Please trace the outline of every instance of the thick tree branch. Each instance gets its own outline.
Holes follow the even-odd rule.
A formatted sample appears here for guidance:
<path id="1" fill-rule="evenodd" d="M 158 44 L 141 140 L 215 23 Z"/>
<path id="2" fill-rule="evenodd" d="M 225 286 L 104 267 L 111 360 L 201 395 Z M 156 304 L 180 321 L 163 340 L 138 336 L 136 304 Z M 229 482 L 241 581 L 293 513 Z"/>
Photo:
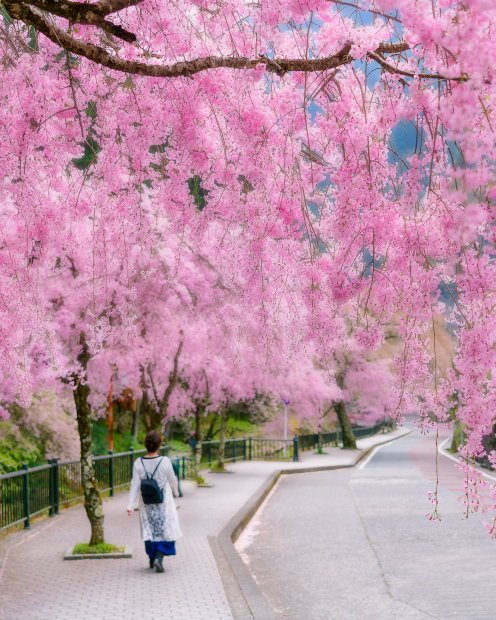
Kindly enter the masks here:
<path id="1" fill-rule="evenodd" d="M 131 43 L 135 42 L 137 38 L 136 35 L 128 31 L 121 26 L 108 21 L 105 18 L 109 10 L 108 6 L 99 3 L 95 4 L 86 4 L 78 2 L 74 2 L 53 0 L 26 0 L 18 4 L 25 4 L 55 16 L 61 17 L 66 19 L 71 23 L 89 25 L 97 27 L 121 39 Z M 15 12 L 17 2 L 12 2 L 12 0 L 5 0 L 5 4 L 11 12 Z M 116 10 L 122 10 L 122 6 Z"/>
<path id="2" fill-rule="evenodd" d="M 182 337 L 183 335 L 181 329 L 181 339 L 173 359 L 173 367 L 169 375 L 169 380 L 162 397 L 160 397 L 158 391 L 154 378 L 152 370 L 152 365 L 148 364 L 146 371 L 147 371 L 155 402 L 155 407 L 159 415 L 161 420 L 163 420 L 168 407 L 169 399 L 179 380 L 179 360 L 184 344 Z M 142 377 L 144 380 L 144 373 L 142 370 Z"/>
<path id="3" fill-rule="evenodd" d="M 147 369 L 148 375 L 150 379 L 150 383 L 154 397 L 157 409 L 158 408 L 160 407 L 160 400 L 152 372 L 152 368 L 151 364 L 148 364 Z"/>
<path id="4" fill-rule="evenodd" d="M 169 382 L 164 392 L 160 405 L 161 411 L 166 409 L 171 395 L 178 381 L 179 377 L 179 358 L 181 354 L 183 346 L 183 340 L 181 339 L 177 350 L 174 357 L 173 364 L 173 368 L 169 376 Z"/>
<path id="5" fill-rule="evenodd" d="M 108 15 L 125 9 L 140 3 L 144 0 L 101 0 L 97 5 L 100 13 L 103 15 Z"/>
<path id="6" fill-rule="evenodd" d="M 210 69 L 227 68 L 238 70 L 251 69 L 264 64 L 267 71 L 282 76 L 289 72 L 318 72 L 335 69 L 351 63 L 355 60 L 350 54 L 351 42 L 346 43 L 340 51 L 330 56 L 319 58 L 275 59 L 262 55 L 257 58 L 237 57 L 206 57 L 164 65 L 125 60 L 94 44 L 79 40 L 47 19 L 40 11 L 25 3 L 11 0 L 3 0 L 11 16 L 33 26 L 53 42 L 68 51 L 113 70 L 138 75 L 169 78 L 178 77 L 190 77 L 197 73 Z M 50 7 L 57 4 L 57 16 L 67 10 L 74 11 L 81 23 L 91 24 L 104 29 L 119 29 L 120 27 L 102 20 L 102 15 L 120 10 L 125 6 L 137 3 L 141 0 L 109 0 L 93 5 L 65 2 L 58 3 L 54 0 L 36 0 L 36 5 Z M 390 73 L 427 79 L 440 79 L 454 81 L 466 81 L 466 77 L 450 77 L 439 74 L 414 73 L 403 70 L 388 63 L 383 58 L 383 54 L 395 54 L 408 51 L 410 46 L 404 42 L 380 44 L 374 52 L 369 52 L 368 57 L 377 62 Z M 121 29 L 118 35 L 115 30 L 111 33 L 124 39 L 136 36 Z M 87 7 L 100 7 L 92 10 L 87 11 Z"/>

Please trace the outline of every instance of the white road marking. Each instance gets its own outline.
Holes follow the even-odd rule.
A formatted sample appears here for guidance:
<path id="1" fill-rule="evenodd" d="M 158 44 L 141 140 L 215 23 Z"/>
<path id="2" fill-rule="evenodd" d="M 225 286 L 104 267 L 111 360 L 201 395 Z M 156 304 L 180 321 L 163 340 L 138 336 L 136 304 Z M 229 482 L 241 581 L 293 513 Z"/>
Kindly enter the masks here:
<path id="1" fill-rule="evenodd" d="M 372 449 L 372 450 L 366 458 L 359 463 L 358 468 L 358 469 L 362 469 L 366 466 L 379 450 L 389 444 L 383 444 L 378 446 Z"/>
<path id="2" fill-rule="evenodd" d="M 253 544 L 259 533 L 261 526 L 261 517 L 263 512 L 269 501 L 279 486 L 282 478 L 282 475 L 276 482 L 255 513 L 241 533 L 234 544 L 234 546 L 245 564 L 249 565 L 249 557 L 246 551 L 249 546 Z"/>
<path id="3" fill-rule="evenodd" d="M 438 453 L 451 460 L 455 462 L 455 463 L 459 463 L 461 459 L 446 451 L 444 447 L 452 438 L 451 436 L 443 441 L 438 447 Z M 480 473 L 485 477 L 493 481 L 496 481 L 496 475 L 492 474 L 488 472 L 482 471 L 480 467 L 475 468 L 482 472 Z"/>
<path id="4" fill-rule="evenodd" d="M 404 439 L 410 435 L 409 433 L 392 441 L 381 444 L 375 447 L 364 460 L 359 463 L 357 469 L 361 470 L 366 466 L 379 450 L 385 447 L 396 443 Z"/>

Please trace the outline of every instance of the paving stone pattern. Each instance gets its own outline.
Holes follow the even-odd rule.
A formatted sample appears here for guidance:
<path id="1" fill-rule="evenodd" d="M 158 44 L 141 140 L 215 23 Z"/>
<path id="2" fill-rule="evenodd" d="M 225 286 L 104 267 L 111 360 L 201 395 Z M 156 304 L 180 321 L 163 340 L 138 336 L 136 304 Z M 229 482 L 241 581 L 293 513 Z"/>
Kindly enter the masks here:
<path id="1" fill-rule="evenodd" d="M 88 529 L 83 511 L 79 509 L 70 510 L 55 518 L 58 522 L 48 529 L 41 529 L 38 535 L 19 544 L 10 551 L 4 576 L 0 586 L 0 619 L 5 620 L 54 620 L 71 618 L 79 620 L 102 619 L 116 620 L 126 618 L 140 620 L 159 618 L 202 620 L 230 620 L 232 616 L 206 536 L 190 535 L 178 541 L 178 555 L 165 561 L 166 573 L 158 574 L 148 568 L 148 563 L 139 534 L 138 515 L 128 518 L 124 513 L 127 499 L 122 495 L 106 503 L 106 523 L 108 540 L 118 543 L 124 541 L 134 549 L 134 559 L 62 561 L 63 551 L 77 540 L 84 540 Z"/>
<path id="2" fill-rule="evenodd" d="M 276 469 L 351 465 L 360 455 L 361 451 L 345 451 L 328 448 L 329 455 L 320 456 L 304 453 L 304 461 L 297 464 L 257 462 L 243 462 L 230 465 L 233 474 L 208 475 L 214 488 L 197 489 L 191 481 L 183 484 L 185 496 L 177 501 L 184 537 L 177 542 L 178 556 L 165 559 L 165 574 L 158 574 L 148 568 L 148 562 L 140 536 L 138 513 L 129 518 L 126 513 L 127 492 L 105 501 L 106 541 L 131 547 L 134 553 L 133 559 L 62 561 L 63 554 L 77 542 L 89 540 L 89 528 L 84 511 L 80 506 L 65 510 L 60 515 L 35 524 L 31 531 L 18 533 L 0 540 L 0 620 L 152 620 L 166 618 L 170 620 L 229 620 L 233 617 L 207 536 L 217 536 L 222 529 Z M 363 449 L 392 437 L 387 434 L 362 440 L 359 445 Z"/>

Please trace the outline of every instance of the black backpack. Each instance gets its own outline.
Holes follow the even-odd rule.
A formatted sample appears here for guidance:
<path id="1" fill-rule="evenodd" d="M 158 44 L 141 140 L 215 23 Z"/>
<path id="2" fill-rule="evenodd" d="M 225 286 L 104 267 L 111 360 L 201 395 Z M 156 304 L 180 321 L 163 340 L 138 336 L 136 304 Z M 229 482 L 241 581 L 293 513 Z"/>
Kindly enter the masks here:
<path id="1" fill-rule="evenodd" d="M 164 457 L 162 457 L 152 474 L 150 476 L 145 467 L 141 457 L 142 464 L 146 474 L 146 478 L 141 480 L 141 492 L 143 501 L 145 505 L 162 503 L 164 499 L 164 495 L 163 491 L 159 486 L 157 482 L 154 478 L 154 476 Z"/>

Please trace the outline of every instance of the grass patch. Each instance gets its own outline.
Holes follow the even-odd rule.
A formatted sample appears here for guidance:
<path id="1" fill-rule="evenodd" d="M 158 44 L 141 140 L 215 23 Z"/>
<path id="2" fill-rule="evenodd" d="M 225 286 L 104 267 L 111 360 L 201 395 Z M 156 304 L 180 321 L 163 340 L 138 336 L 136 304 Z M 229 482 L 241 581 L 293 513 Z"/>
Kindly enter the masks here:
<path id="1" fill-rule="evenodd" d="M 117 546 L 113 544 L 108 543 L 104 543 L 93 545 L 86 543 L 79 543 L 74 546 L 72 553 L 76 555 L 83 554 L 100 554 L 121 553 L 126 549 L 122 546 Z"/>
<path id="2" fill-rule="evenodd" d="M 232 473 L 228 471 L 225 466 L 226 465 L 219 465 L 219 463 L 216 463 L 211 466 L 210 471 L 213 473 Z"/>
<path id="3" fill-rule="evenodd" d="M 183 454 L 184 453 L 189 454 L 191 451 L 191 447 L 185 442 L 179 439 L 173 439 L 165 443 L 168 445 L 171 452 L 174 453 L 179 453 Z"/>

